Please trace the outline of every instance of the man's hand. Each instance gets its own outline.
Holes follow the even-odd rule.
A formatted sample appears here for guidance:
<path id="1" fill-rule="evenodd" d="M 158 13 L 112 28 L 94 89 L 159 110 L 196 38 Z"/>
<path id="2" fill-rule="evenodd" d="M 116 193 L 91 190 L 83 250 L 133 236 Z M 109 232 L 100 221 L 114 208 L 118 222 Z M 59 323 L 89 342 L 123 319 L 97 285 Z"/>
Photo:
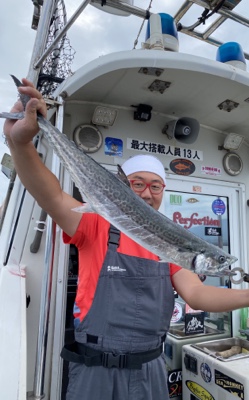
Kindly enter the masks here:
<path id="1" fill-rule="evenodd" d="M 4 133 L 9 144 L 16 145 L 23 145 L 27 144 L 32 141 L 33 137 L 38 133 L 39 129 L 37 122 L 37 111 L 45 117 L 46 117 L 46 104 L 40 92 L 36 90 L 34 86 L 31 82 L 26 79 L 21 79 L 24 86 L 20 86 L 18 90 L 20 94 L 24 94 L 31 97 L 26 106 L 25 115 L 24 119 L 20 120 L 14 120 L 6 119 L 4 126 Z M 12 107 L 11 112 L 19 112 L 23 111 L 23 106 L 20 100 Z"/>

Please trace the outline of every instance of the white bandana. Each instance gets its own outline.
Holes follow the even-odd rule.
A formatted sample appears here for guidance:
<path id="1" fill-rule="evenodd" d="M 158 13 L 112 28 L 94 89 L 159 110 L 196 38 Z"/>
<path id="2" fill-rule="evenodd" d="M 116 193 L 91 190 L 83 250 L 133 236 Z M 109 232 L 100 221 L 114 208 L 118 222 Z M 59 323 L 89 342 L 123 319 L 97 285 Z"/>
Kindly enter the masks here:
<path id="1" fill-rule="evenodd" d="M 126 176 L 136 172 L 149 172 L 157 174 L 157 175 L 163 179 L 164 183 L 166 183 L 166 180 L 164 167 L 162 163 L 155 157 L 151 155 L 137 155 L 135 156 L 130 158 L 126 161 L 123 163 L 122 168 Z"/>

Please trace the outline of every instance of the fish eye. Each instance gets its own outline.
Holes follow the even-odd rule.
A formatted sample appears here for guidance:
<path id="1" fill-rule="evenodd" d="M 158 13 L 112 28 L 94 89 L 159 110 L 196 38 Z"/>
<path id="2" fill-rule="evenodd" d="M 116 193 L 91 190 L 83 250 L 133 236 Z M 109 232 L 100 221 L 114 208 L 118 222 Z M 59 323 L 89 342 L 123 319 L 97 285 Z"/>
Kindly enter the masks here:
<path id="1" fill-rule="evenodd" d="M 218 262 L 221 264 L 225 262 L 226 260 L 225 256 L 222 255 L 218 257 Z"/>

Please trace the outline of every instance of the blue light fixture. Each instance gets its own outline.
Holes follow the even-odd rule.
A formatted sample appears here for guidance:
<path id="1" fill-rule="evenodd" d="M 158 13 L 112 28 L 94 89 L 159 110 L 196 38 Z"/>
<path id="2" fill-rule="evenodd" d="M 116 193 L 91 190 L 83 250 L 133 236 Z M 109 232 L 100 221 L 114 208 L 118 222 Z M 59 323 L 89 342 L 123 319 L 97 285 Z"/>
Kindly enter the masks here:
<path id="1" fill-rule="evenodd" d="M 178 38 L 178 34 L 175 23 L 174 19 L 171 15 L 164 13 L 159 13 L 158 15 L 160 16 L 161 22 L 161 32 L 163 40 L 163 44 L 164 50 L 178 51 L 179 45 Z M 145 38 L 146 43 L 150 43 L 150 37 L 152 36 L 153 32 L 151 32 L 151 24 L 149 19 L 147 26 Z M 153 18 L 153 14 L 152 16 L 149 18 Z"/>
<path id="2" fill-rule="evenodd" d="M 178 40 L 178 34 L 174 20 L 174 19 L 171 15 L 164 13 L 159 13 L 160 17 L 161 17 L 162 29 L 162 33 L 165 34 L 170 35 L 174 37 Z"/>
<path id="3" fill-rule="evenodd" d="M 223 44 L 218 48 L 216 56 L 216 60 L 223 63 L 227 63 L 243 70 L 246 70 L 246 61 L 244 55 L 243 50 L 240 44 L 236 42 L 228 42 Z"/>

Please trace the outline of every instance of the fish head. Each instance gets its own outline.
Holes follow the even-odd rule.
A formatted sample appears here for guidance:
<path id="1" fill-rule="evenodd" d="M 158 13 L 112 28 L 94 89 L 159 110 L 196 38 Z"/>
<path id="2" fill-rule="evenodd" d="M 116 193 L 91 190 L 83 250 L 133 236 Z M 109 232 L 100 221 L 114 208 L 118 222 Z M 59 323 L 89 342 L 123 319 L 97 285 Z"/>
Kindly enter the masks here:
<path id="1" fill-rule="evenodd" d="M 205 255 L 204 253 L 199 253 L 201 254 L 196 255 L 193 261 L 193 271 L 199 275 L 216 276 L 222 277 L 223 276 L 233 276 L 235 273 L 230 270 L 229 267 L 233 262 L 237 261 L 237 258 L 233 256 L 219 255 L 216 256 L 218 257 L 213 257 Z"/>

